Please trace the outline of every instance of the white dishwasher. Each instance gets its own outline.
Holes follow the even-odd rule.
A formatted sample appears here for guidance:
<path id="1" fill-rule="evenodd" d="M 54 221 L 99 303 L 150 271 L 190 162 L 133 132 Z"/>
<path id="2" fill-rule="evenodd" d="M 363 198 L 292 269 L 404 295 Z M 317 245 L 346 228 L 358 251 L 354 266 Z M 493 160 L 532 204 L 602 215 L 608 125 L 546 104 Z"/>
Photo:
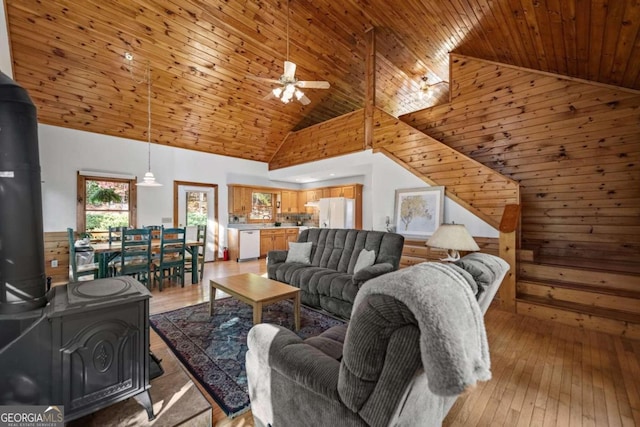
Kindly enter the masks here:
<path id="1" fill-rule="evenodd" d="M 242 261 L 251 259 L 255 259 L 259 258 L 260 254 L 260 230 L 241 230 L 239 233 L 239 254 L 238 261 Z"/>

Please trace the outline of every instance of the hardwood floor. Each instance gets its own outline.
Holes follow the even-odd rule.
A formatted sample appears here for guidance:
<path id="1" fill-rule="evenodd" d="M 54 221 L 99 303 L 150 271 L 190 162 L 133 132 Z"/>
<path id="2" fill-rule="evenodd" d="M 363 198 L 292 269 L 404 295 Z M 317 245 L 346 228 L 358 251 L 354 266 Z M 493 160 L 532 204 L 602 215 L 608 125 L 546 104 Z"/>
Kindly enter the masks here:
<path id="1" fill-rule="evenodd" d="M 557 323 L 504 312 L 491 307 L 485 317 L 491 355 L 493 379 L 478 385 L 475 389 L 460 397 L 452 408 L 443 425 L 450 426 L 640 426 L 640 341 L 562 325 Z M 265 260 L 240 263 L 232 262 L 207 263 L 202 284 L 164 288 L 162 294 L 155 288 L 150 305 L 151 314 L 207 301 L 209 297 L 208 279 L 247 272 L 262 274 L 266 272 Z M 227 417 L 204 390 L 200 388 L 212 405 L 214 426 L 253 427 L 253 422 L 250 412 L 233 419 Z M 172 366 L 178 363 L 161 339 L 151 330 L 152 350 L 168 360 L 162 364 Z"/>

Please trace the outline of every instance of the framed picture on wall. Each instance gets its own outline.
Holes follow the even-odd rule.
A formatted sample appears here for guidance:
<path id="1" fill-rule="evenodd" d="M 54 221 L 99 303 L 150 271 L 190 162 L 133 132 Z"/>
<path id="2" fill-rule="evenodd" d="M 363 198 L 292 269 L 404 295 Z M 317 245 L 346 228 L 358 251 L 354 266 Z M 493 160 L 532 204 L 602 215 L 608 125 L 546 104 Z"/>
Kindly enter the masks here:
<path id="1" fill-rule="evenodd" d="M 402 234 L 406 237 L 423 238 L 429 238 L 443 221 L 444 199 L 444 186 L 434 186 L 432 187 L 405 189 L 398 189 L 395 193 L 395 207 L 394 209 L 395 217 L 394 221 L 396 233 Z"/>

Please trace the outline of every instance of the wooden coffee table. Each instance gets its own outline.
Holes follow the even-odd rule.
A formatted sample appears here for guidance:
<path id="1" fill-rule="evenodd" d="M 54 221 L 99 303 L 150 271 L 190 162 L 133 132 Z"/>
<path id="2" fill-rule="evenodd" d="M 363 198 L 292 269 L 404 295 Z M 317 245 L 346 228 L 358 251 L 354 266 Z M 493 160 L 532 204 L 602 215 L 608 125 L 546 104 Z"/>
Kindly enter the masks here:
<path id="1" fill-rule="evenodd" d="M 294 314 L 295 330 L 300 330 L 300 289 L 292 286 L 251 273 L 243 274 L 231 276 L 210 280 L 210 315 L 213 315 L 213 309 L 215 300 L 216 288 L 243 302 L 250 304 L 253 308 L 253 324 L 261 323 L 263 306 L 277 302 L 285 299 L 293 299 L 294 303 Z"/>

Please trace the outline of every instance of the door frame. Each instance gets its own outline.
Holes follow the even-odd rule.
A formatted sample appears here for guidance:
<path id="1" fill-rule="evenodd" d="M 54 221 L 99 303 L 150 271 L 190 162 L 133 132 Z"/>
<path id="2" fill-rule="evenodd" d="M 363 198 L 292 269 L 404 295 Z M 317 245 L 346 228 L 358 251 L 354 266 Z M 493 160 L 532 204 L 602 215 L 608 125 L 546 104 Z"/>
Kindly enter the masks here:
<path id="1" fill-rule="evenodd" d="M 173 191 L 173 221 L 174 227 L 178 227 L 179 210 L 179 186 L 192 186 L 212 188 L 214 193 L 213 214 L 215 226 L 214 229 L 214 242 L 213 259 L 214 263 L 218 259 L 219 243 L 219 229 L 218 206 L 218 184 L 205 183 L 188 181 L 180 181 L 174 180 Z"/>

